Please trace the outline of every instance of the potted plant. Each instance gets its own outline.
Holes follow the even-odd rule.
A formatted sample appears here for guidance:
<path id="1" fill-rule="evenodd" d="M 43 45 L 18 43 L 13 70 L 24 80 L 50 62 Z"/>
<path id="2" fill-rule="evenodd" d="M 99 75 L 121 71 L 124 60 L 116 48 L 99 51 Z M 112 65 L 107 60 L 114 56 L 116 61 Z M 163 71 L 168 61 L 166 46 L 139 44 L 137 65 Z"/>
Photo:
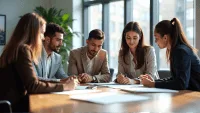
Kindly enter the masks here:
<path id="1" fill-rule="evenodd" d="M 34 8 L 34 11 L 40 15 L 46 20 L 47 24 L 52 22 L 57 24 L 64 28 L 66 35 L 64 35 L 63 45 L 62 45 L 60 50 L 59 53 L 62 57 L 62 62 L 64 66 L 64 68 L 67 68 L 67 64 L 69 53 L 70 49 L 71 51 L 72 45 L 72 39 L 73 35 L 82 36 L 81 33 L 75 32 L 74 32 L 70 26 L 74 20 L 71 18 L 70 14 L 66 13 L 62 13 L 63 9 L 59 9 L 59 10 L 54 7 L 47 9 L 46 9 L 41 6 Z"/>

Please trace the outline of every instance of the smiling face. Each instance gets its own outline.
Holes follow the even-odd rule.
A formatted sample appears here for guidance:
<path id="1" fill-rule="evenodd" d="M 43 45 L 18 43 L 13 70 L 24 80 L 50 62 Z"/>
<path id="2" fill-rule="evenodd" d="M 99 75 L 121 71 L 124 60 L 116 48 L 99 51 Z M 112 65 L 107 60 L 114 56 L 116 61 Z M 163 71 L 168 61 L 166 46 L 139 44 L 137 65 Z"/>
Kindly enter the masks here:
<path id="1" fill-rule="evenodd" d="M 133 31 L 128 31 L 130 32 L 127 32 L 125 37 L 127 45 L 128 45 L 130 49 L 132 49 L 136 48 L 139 42 L 140 38 L 139 34 Z"/>
<path id="2" fill-rule="evenodd" d="M 62 45 L 63 37 L 63 33 L 56 32 L 54 38 L 53 36 L 50 40 L 50 42 L 48 46 L 50 50 L 55 52 L 59 52 L 60 48 Z"/>
<path id="3" fill-rule="evenodd" d="M 154 31 L 155 43 L 157 43 L 157 45 L 158 45 L 160 49 L 166 48 L 168 43 L 168 42 L 167 38 L 168 39 L 167 35 L 164 35 L 163 37 L 158 33 Z"/>

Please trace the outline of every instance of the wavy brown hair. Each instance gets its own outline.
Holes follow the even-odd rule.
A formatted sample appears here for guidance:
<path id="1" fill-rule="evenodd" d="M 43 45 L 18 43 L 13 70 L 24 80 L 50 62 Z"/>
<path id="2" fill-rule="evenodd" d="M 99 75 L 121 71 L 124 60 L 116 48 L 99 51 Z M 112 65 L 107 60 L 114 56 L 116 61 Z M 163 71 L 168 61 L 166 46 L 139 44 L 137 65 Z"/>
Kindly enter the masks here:
<path id="1" fill-rule="evenodd" d="M 172 56 L 172 52 L 177 45 L 182 44 L 186 45 L 187 46 L 196 54 L 197 54 L 198 50 L 195 48 L 194 48 L 190 45 L 188 40 L 187 39 L 185 34 L 184 34 L 182 26 L 180 22 L 177 18 L 173 18 L 170 22 L 170 20 L 164 20 L 158 23 L 155 27 L 155 32 L 161 35 L 162 38 L 165 35 L 169 35 L 170 39 L 171 49 L 169 50 L 168 48 L 166 51 L 166 57 L 168 62 L 170 62 L 170 66 L 171 68 Z"/>
<path id="2" fill-rule="evenodd" d="M 126 42 L 126 33 L 130 31 L 133 31 L 139 34 L 140 39 L 138 44 L 136 48 L 136 61 L 137 61 L 136 65 L 136 69 L 137 69 L 141 68 L 144 64 L 145 60 L 144 55 L 145 57 L 144 49 L 147 47 L 150 47 L 148 46 L 146 46 L 144 43 L 144 37 L 143 32 L 138 22 L 129 22 L 125 27 L 122 34 L 121 50 L 122 54 L 121 53 L 124 62 L 127 64 L 130 64 L 125 60 L 125 56 L 127 56 L 129 52 L 129 47 L 127 43 Z"/>
<path id="3" fill-rule="evenodd" d="M 45 20 L 41 17 L 38 15 L 34 13 L 28 13 L 21 17 L 9 41 L 4 48 L 2 54 L 0 58 L 0 67 L 4 67 L 13 62 L 14 61 L 16 61 L 18 57 L 19 49 L 24 46 L 24 44 L 28 45 L 29 46 L 31 50 L 32 59 L 36 64 L 41 54 L 42 46 L 42 42 L 40 37 L 41 27 L 44 24 L 46 24 Z"/>

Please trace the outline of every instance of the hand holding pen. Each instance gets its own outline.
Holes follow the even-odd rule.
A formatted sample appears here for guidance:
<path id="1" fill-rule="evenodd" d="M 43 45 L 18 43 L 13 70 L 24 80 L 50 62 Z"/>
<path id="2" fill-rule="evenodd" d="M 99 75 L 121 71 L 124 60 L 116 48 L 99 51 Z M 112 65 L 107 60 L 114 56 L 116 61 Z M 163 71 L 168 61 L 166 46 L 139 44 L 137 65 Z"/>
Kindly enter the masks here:
<path id="1" fill-rule="evenodd" d="M 128 77 L 125 77 L 127 76 L 121 73 L 117 76 L 116 82 L 117 80 L 117 83 L 122 84 L 130 84 L 130 81 Z"/>

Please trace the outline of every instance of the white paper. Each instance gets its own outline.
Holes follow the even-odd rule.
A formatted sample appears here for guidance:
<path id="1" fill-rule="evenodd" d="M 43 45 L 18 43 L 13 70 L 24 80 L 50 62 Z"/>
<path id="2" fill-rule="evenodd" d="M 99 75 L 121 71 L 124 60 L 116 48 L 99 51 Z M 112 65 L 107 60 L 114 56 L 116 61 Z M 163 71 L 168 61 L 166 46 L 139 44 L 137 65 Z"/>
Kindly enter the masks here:
<path id="1" fill-rule="evenodd" d="M 107 92 L 103 92 L 101 93 L 94 93 L 87 95 L 89 94 L 77 95 L 73 95 L 69 97 L 72 99 L 86 101 L 95 103 L 104 104 L 109 104 L 122 102 L 126 102 L 141 101 L 149 99 L 147 98 L 149 97 L 135 95 L 133 94 L 123 94 L 117 93 Z"/>
<path id="2" fill-rule="evenodd" d="M 94 90 L 90 89 L 87 89 L 83 90 L 75 90 L 69 91 L 55 92 L 51 92 L 54 94 L 63 94 L 68 95 L 81 94 L 87 93 L 88 95 L 88 93 L 101 92 L 101 90 Z"/>
<path id="3" fill-rule="evenodd" d="M 88 86 L 78 86 L 74 89 L 77 90 L 82 90 L 87 89 Z"/>
<path id="4" fill-rule="evenodd" d="M 111 88 L 117 88 L 121 89 L 122 88 L 126 88 L 139 87 L 145 87 L 141 84 L 137 84 L 129 85 L 124 85 L 119 84 L 115 85 L 101 85 L 103 86 Z"/>
<path id="5" fill-rule="evenodd" d="M 114 82 L 111 82 L 107 83 L 87 83 L 85 84 L 92 85 L 99 85 L 97 86 L 101 85 L 99 86 L 104 85 L 117 85 L 119 84 Z"/>
<path id="6" fill-rule="evenodd" d="M 151 93 L 175 93 L 179 91 L 177 90 L 163 89 L 159 88 L 151 88 L 141 87 L 135 88 L 131 87 L 133 88 L 121 88 L 121 90 L 131 92 L 138 92 Z"/>

